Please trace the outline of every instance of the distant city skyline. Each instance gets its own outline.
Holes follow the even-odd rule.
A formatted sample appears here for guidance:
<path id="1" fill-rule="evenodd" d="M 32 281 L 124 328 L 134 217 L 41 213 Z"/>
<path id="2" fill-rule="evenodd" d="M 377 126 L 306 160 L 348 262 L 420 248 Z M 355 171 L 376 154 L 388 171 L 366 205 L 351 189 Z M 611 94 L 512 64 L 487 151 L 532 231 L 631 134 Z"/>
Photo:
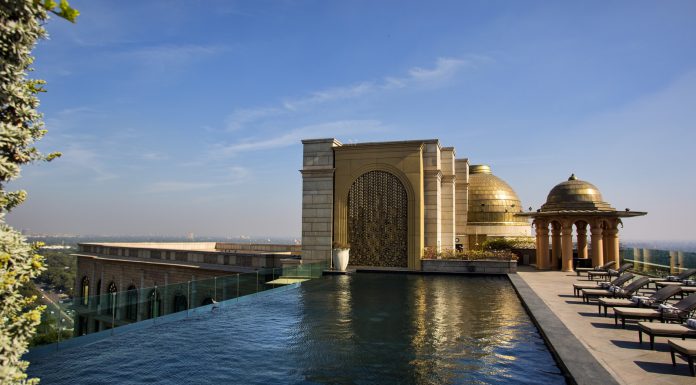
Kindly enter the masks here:
<path id="1" fill-rule="evenodd" d="M 220 237 L 242 235 L 296 238 L 300 236 L 302 139 L 334 137 L 343 143 L 436 138 L 473 164 L 486 164 L 515 189 L 525 207 L 540 208 L 551 188 L 572 174 L 596 185 L 614 208 L 647 211 L 648 216 L 625 220 L 621 240 L 694 240 L 696 181 L 692 153 L 696 135 L 696 3 L 691 1 L 647 2 L 438 1 L 432 2 L 210 1 L 202 4 L 184 1 L 115 2 L 74 0 L 70 3 L 82 13 L 76 25 L 54 18 L 47 25 L 51 38 L 37 47 L 34 77 L 48 80 L 47 93 L 40 95 L 48 133 L 38 146 L 44 151 L 63 151 L 63 157 L 53 162 L 29 165 L 8 189 L 27 189 L 29 200 L 7 216 L 10 225 L 37 233 L 185 236 L 189 233 Z"/>

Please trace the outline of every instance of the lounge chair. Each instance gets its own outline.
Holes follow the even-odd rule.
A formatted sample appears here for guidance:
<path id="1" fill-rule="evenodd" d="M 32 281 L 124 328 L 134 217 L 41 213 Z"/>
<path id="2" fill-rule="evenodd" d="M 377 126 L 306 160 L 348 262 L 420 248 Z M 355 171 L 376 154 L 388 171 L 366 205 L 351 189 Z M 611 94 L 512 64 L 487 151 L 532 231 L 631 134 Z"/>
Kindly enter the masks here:
<path id="1" fill-rule="evenodd" d="M 684 339 L 687 338 L 696 338 L 696 330 L 684 324 L 666 323 L 640 322 L 638 323 L 639 341 L 642 345 L 643 339 L 643 333 L 649 336 L 650 344 L 650 349 L 654 351 L 654 339 L 656 336 L 663 337 L 675 337 Z"/>
<path id="2" fill-rule="evenodd" d="M 694 359 L 696 356 L 696 341 L 691 340 L 687 341 L 684 341 L 669 339 L 668 344 L 670 348 L 671 357 L 673 366 L 676 366 L 675 353 L 679 353 L 684 356 L 687 360 L 689 365 L 690 372 L 692 376 L 696 376 L 696 372 L 694 368 Z"/>
<path id="3" fill-rule="evenodd" d="M 655 287 L 661 287 L 665 286 L 674 285 L 681 286 L 685 280 L 689 279 L 691 276 L 696 275 L 696 269 L 689 269 L 675 276 L 671 279 L 660 278 L 651 280 L 655 283 Z"/>
<path id="4" fill-rule="evenodd" d="M 617 270 L 612 270 L 610 269 L 606 271 L 588 271 L 588 279 L 594 280 L 596 278 L 600 278 L 604 280 L 610 279 L 611 277 L 620 276 L 625 272 L 633 267 L 633 263 L 627 263 L 623 265 Z"/>
<path id="5" fill-rule="evenodd" d="M 618 319 L 621 318 L 622 328 L 625 328 L 625 323 L 626 319 L 660 320 L 663 321 L 676 321 L 681 322 L 686 319 L 691 312 L 696 309 L 696 295 L 691 295 L 672 305 L 673 310 L 646 308 L 614 307 L 615 323 L 618 326 Z"/>
<path id="6" fill-rule="evenodd" d="M 578 277 L 582 272 L 597 271 L 608 271 L 608 269 L 612 268 L 616 263 L 615 261 L 611 261 L 604 264 L 604 265 L 591 268 L 583 268 L 585 267 L 575 268 L 575 270 Z"/>
<path id="7" fill-rule="evenodd" d="M 656 306 L 666 301 L 681 292 L 681 288 L 677 286 L 671 286 L 667 287 L 664 287 L 660 289 L 643 301 L 632 301 L 631 299 L 615 298 L 600 298 L 598 301 L 598 311 L 601 316 L 602 307 L 604 310 L 604 316 L 607 316 L 607 309 L 610 307 L 651 307 L 652 305 Z"/>
<path id="8" fill-rule="evenodd" d="M 624 298 L 629 298 L 638 292 L 643 287 L 650 283 L 649 277 L 641 277 L 622 288 L 620 287 L 601 289 L 582 289 L 583 301 L 589 303 L 591 298 L 607 297 Z M 624 275 L 634 276 L 630 272 Z"/>
<path id="9" fill-rule="evenodd" d="M 625 274 L 618 277 L 612 281 L 608 283 L 604 282 L 594 282 L 590 283 L 586 282 L 573 284 L 574 292 L 575 297 L 579 297 L 582 290 L 585 289 L 598 289 L 606 287 L 599 285 L 604 283 L 607 287 L 612 286 L 622 286 L 629 280 L 633 278 L 633 275 L 629 273 L 630 274 Z"/>

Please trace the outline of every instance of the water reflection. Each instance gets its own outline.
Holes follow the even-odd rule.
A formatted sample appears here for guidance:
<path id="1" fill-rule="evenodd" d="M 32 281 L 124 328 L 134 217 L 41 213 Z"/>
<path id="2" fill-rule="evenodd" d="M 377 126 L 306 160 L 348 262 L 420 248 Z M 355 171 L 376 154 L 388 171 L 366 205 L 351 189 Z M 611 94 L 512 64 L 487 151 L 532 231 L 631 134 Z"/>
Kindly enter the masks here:
<path id="1" fill-rule="evenodd" d="M 462 277 L 374 274 L 359 274 L 352 276 L 335 276 L 304 287 L 302 291 L 303 310 L 293 356 L 309 381 L 346 383 L 382 381 L 386 379 L 398 379 L 402 383 L 426 384 L 511 381 L 515 383 L 538 382 L 565 383 L 507 280 L 493 277 Z"/>
<path id="2" fill-rule="evenodd" d="M 353 276 L 327 277 L 306 283 L 298 289 L 261 297 L 210 313 L 125 334 L 33 361 L 29 368 L 30 375 L 40 377 L 45 384 L 176 384 L 185 383 L 208 384 L 298 384 L 317 383 L 340 384 L 502 384 L 562 384 L 564 380 L 537 332 L 524 311 L 507 279 L 491 277 L 462 277 L 374 274 L 359 274 Z"/>

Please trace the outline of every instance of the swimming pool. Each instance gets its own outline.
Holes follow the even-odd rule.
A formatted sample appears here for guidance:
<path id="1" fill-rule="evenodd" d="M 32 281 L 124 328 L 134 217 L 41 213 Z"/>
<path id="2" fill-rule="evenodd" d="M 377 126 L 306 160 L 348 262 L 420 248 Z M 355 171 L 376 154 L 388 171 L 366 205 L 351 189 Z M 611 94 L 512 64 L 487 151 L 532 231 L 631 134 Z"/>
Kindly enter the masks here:
<path id="1" fill-rule="evenodd" d="M 328 276 L 305 283 L 295 290 L 285 291 L 195 317 L 117 336 L 85 346 L 40 358 L 31 364 L 28 374 L 42 378 L 42 384 L 151 384 L 218 383 L 263 384 L 335 383 L 339 384 L 390 383 L 418 384 L 469 383 L 483 384 L 526 383 L 564 384 L 565 380 L 506 277 L 483 277 L 362 273 L 348 276 Z"/>

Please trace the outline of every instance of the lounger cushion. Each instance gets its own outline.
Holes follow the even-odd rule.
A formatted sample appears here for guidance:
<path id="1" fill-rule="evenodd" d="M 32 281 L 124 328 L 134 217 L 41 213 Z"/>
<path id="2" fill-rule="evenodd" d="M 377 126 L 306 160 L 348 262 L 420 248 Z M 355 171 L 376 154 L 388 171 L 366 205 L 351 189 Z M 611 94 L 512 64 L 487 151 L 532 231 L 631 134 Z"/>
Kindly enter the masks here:
<path id="1" fill-rule="evenodd" d="M 624 306 L 628 307 L 637 305 L 635 303 L 628 299 L 610 298 L 601 298 L 599 301 L 600 304 L 609 307 L 619 307 Z"/>
<path id="2" fill-rule="evenodd" d="M 643 322 L 639 322 L 638 324 L 640 328 L 651 334 L 666 336 L 666 335 L 673 336 L 683 336 L 681 335 L 690 336 L 696 336 L 696 330 L 688 327 L 682 324 L 658 323 Z"/>
<path id="3" fill-rule="evenodd" d="M 632 317 L 638 317 L 655 318 L 660 317 L 661 311 L 650 308 L 642 308 L 616 307 L 613 309 L 616 314 L 621 315 Z"/>
<path id="4" fill-rule="evenodd" d="M 667 343 L 677 351 L 687 355 L 692 356 L 696 355 L 696 340 L 677 340 L 669 339 Z"/>
<path id="5" fill-rule="evenodd" d="M 679 286 L 684 285 L 680 282 L 673 282 L 663 281 L 659 281 L 655 283 L 657 284 L 655 285 L 662 286 Z"/>
<path id="6" fill-rule="evenodd" d="M 613 293 L 608 290 L 604 289 L 583 289 L 582 291 L 584 295 L 589 296 L 611 296 Z"/>
<path id="7" fill-rule="evenodd" d="M 579 283 L 577 284 L 573 284 L 573 287 L 579 290 L 580 289 L 596 289 L 600 287 L 595 283 Z"/>

